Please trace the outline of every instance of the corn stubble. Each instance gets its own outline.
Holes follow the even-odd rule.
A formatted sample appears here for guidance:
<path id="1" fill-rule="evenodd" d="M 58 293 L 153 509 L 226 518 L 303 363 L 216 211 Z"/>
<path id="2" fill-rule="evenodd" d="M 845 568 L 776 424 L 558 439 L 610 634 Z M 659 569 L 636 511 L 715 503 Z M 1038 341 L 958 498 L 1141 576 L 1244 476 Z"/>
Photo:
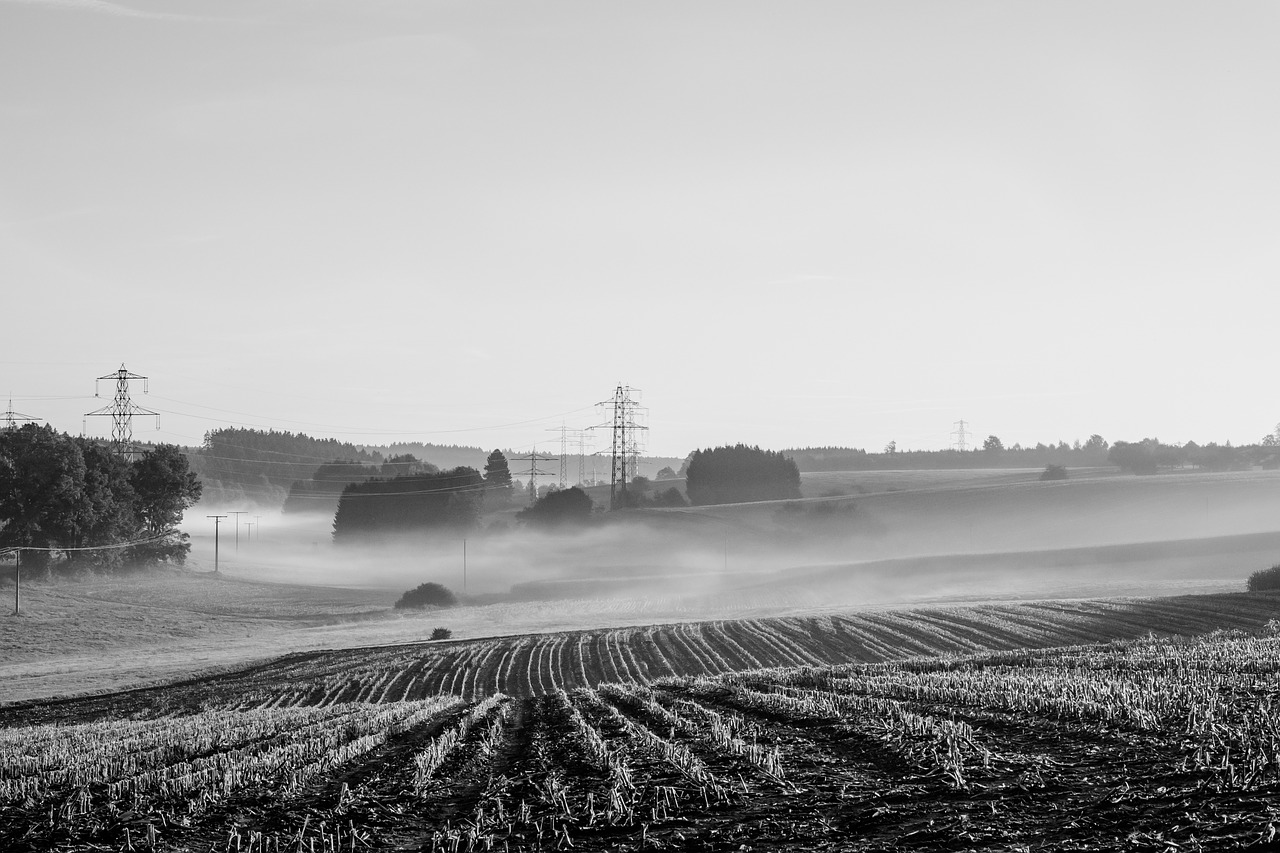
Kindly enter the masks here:
<path id="1" fill-rule="evenodd" d="M 1280 726 L 1274 709 L 1280 684 L 1280 639 L 1235 631 L 1189 640 L 1158 638 L 1059 648 L 911 659 L 898 662 L 788 667 L 563 689 L 517 698 L 499 694 L 471 702 L 457 697 L 246 709 L 238 696 L 200 713 L 0 729 L 0 846 L 11 851 L 74 849 L 265 851 L 592 849 L 886 849 L 905 846 L 927 850 L 1029 849 L 1063 844 L 1077 849 L 1224 849 L 1274 840 L 1280 798 Z"/>

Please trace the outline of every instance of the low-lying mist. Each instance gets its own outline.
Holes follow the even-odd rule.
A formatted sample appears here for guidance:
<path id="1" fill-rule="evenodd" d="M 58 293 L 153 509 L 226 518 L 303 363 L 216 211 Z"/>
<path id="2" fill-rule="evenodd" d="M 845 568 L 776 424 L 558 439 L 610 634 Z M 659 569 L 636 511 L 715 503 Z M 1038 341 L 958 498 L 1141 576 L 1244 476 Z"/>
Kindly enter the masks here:
<path id="1" fill-rule="evenodd" d="M 1280 473 L 1253 472 L 1230 474 L 1174 474 L 1145 477 L 1104 476 L 1041 484 L 1031 473 L 1023 481 L 931 486 L 794 501 L 617 513 L 583 529 L 547 532 L 519 527 L 462 534 L 396 537 L 356 544 L 333 544 L 331 516 L 261 514 L 250 539 L 242 522 L 237 550 L 232 519 L 223 522 L 219 558 L 223 572 L 240 579 L 386 589 L 389 604 L 402 592 L 426 581 L 438 582 L 478 603 L 501 600 L 682 598 L 740 604 L 743 610 L 884 604 L 954 598 L 1051 597 L 1111 594 L 1140 595 L 1212 589 L 1239 589 L 1250 572 L 1280 560 Z M 213 528 L 202 516 L 216 511 L 202 506 L 190 511 L 186 527 L 193 540 L 192 568 L 213 568 Z"/>

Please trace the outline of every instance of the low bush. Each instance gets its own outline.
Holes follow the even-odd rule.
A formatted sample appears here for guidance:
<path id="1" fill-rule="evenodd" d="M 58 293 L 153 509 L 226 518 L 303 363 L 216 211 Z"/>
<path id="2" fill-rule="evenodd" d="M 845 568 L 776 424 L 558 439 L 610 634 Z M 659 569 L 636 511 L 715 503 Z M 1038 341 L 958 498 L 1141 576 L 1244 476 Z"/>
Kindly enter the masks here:
<path id="1" fill-rule="evenodd" d="M 1258 571 L 1253 573 L 1248 580 L 1247 587 L 1249 592 L 1280 590 L 1280 565 L 1275 565 L 1268 569 Z"/>
<path id="2" fill-rule="evenodd" d="M 1068 473 L 1065 466 L 1053 464 L 1049 464 L 1038 478 L 1042 481 L 1064 480 L 1068 479 Z"/>
<path id="3" fill-rule="evenodd" d="M 443 640 L 452 638 L 452 633 L 450 629 L 442 627 L 437 627 L 432 630 L 430 637 L 430 640 Z"/>
<path id="4" fill-rule="evenodd" d="M 453 592 L 439 583 L 428 582 L 404 593 L 394 606 L 397 609 L 435 607 L 450 607 L 457 604 L 457 599 Z"/>

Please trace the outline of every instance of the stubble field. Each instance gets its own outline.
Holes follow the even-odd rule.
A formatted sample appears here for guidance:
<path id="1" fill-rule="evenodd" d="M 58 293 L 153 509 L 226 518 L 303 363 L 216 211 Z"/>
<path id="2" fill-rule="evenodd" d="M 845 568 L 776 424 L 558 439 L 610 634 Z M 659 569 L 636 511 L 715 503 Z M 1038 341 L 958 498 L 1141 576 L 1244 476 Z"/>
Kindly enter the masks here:
<path id="1" fill-rule="evenodd" d="M 609 635 L 557 638 L 538 655 L 542 638 L 509 638 L 498 648 L 369 650 L 365 655 L 306 655 L 233 676 L 133 694 L 6 709 L 0 731 L 0 802 L 7 816 L 0 842 L 11 851 L 114 849 L 198 851 L 583 849 L 810 850 L 1222 849 L 1271 843 L 1280 814 L 1280 729 L 1271 706 L 1280 696 L 1280 640 L 1269 637 L 1280 600 L 1266 595 L 1216 599 L 939 613 L 891 613 L 806 645 L 799 638 L 822 629 L 787 623 L 693 633 L 657 629 L 651 636 L 667 664 L 662 675 Z M 1224 622 L 1251 627 L 1186 640 L 1156 636 L 1101 644 L 936 656 L 936 652 L 999 644 L 1050 644 L 1070 635 L 1189 629 Z M 795 658 L 843 657 L 885 661 L 712 671 L 770 662 L 766 649 Z M 431 658 L 465 674 L 449 683 L 431 680 Z M 557 655 L 575 641 L 595 651 L 572 662 Z M 485 660 L 501 657 L 489 684 Z"/>

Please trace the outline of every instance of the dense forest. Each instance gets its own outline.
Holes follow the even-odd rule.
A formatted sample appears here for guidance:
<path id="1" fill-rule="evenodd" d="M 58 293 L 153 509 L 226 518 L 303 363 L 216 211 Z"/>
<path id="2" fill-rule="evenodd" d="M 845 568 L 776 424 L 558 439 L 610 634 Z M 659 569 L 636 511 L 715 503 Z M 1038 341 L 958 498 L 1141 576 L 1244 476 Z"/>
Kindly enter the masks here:
<path id="1" fill-rule="evenodd" d="M 125 457 L 110 443 L 56 432 L 52 427 L 30 424 L 0 431 L 0 548 L 22 548 L 24 565 L 74 569 L 168 562 L 182 564 L 190 548 L 186 535 L 175 530 L 185 510 L 201 497 L 201 485 L 180 448 L 172 445 L 154 445 L 136 458 Z"/>

